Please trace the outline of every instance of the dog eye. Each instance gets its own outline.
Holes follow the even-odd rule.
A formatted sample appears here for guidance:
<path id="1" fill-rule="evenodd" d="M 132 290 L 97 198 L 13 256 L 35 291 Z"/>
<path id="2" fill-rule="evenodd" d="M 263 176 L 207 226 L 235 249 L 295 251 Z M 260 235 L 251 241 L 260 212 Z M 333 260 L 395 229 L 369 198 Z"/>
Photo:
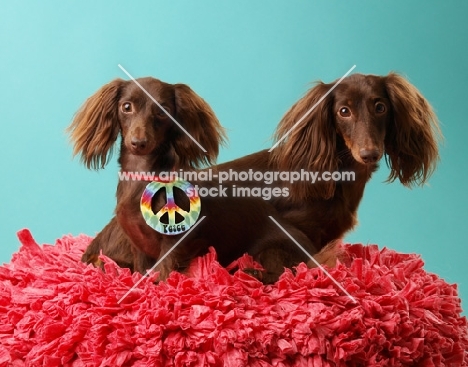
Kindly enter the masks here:
<path id="1" fill-rule="evenodd" d="M 349 117 L 351 116 L 351 112 L 349 108 L 347 107 L 342 107 L 339 109 L 339 113 L 341 117 Z"/>
<path id="2" fill-rule="evenodd" d="M 133 107 L 131 103 L 129 102 L 124 102 L 121 106 L 121 108 L 122 112 L 126 113 L 130 113 L 133 112 Z"/>
<path id="3" fill-rule="evenodd" d="M 375 112 L 379 114 L 381 114 L 385 112 L 386 112 L 386 108 L 385 104 L 381 103 L 382 102 L 377 102 L 375 105 Z"/>

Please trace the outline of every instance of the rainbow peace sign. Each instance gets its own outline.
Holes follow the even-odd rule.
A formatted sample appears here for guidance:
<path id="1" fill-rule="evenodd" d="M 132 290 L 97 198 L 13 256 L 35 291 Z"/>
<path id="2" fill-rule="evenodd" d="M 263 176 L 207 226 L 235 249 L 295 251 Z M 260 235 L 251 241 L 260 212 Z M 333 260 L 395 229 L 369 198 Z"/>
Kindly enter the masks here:
<path id="1" fill-rule="evenodd" d="M 142 214 L 147 224 L 157 232 L 168 235 L 176 235 L 184 232 L 191 228 L 195 223 L 199 216 L 201 208 L 201 201 L 195 188 L 192 184 L 177 177 L 175 180 L 170 181 L 156 180 L 149 183 L 146 187 L 141 197 L 140 206 Z M 190 201 L 190 209 L 188 212 L 176 205 L 174 198 L 174 186 L 183 191 Z M 152 199 L 157 192 L 164 187 L 166 194 L 166 204 L 156 213 L 153 212 L 151 205 Z M 161 217 L 168 212 L 168 223 L 161 223 Z M 181 222 L 176 222 L 175 212 L 184 218 Z"/>

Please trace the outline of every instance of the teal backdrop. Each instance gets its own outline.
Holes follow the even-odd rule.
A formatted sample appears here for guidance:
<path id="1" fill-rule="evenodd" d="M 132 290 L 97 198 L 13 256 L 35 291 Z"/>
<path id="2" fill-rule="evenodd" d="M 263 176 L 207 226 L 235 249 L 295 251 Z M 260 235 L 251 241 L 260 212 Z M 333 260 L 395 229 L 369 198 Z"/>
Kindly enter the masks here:
<path id="1" fill-rule="evenodd" d="M 384 183 L 388 172 L 384 162 L 367 187 L 359 212 L 360 225 L 345 238 L 349 242 L 373 243 L 403 252 L 421 254 L 428 270 L 459 286 L 465 310 L 468 302 L 467 246 L 464 242 L 468 227 L 467 220 L 468 84 L 468 1 L 281 1 L 277 0 L 263 1 L 98 1 L 31 1 L 3 2 L 0 14 L 0 163 L 2 180 L 0 194 L 0 262 L 8 262 L 20 246 L 15 233 L 22 228 L 29 228 L 38 242 L 51 244 L 64 234 L 96 234 L 111 218 L 115 202 L 117 167 L 115 155 L 105 170 L 88 172 L 72 154 L 72 148 L 64 131 L 83 102 L 102 85 L 115 78 L 127 78 L 117 65 L 121 64 L 135 77 L 150 75 L 171 83 L 186 82 L 210 104 L 228 131 L 230 143 L 220 154 L 219 161 L 225 161 L 271 146 L 271 134 L 283 114 L 316 80 L 333 81 L 356 64 L 354 72 L 380 74 L 396 71 L 406 76 L 429 100 L 438 114 L 445 137 L 440 164 L 427 186 L 410 190 L 397 183 Z"/>

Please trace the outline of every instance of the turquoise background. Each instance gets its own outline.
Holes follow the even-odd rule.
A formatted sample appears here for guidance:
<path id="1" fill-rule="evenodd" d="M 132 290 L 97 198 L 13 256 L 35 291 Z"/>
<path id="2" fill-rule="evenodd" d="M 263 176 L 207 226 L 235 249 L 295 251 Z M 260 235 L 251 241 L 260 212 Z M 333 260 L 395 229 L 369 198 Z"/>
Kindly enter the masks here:
<path id="1" fill-rule="evenodd" d="M 72 148 L 64 131 L 83 102 L 102 85 L 117 77 L 127 78 L 117 65 L 121 64 L 135 77 L 151 75 L 171 83 L 186 82 L 211 105 L 228 131 L 230 143 L 220 154 L 220 162 L 271 146 L 270 137 L 282 115 L 318 79 L 328 82 L 340 77 L 353 65 L 357 65 L 355 72 L 381 74 L 394 70 L 408 77 L 433 105 L 441 121 L 445 140 L 438 169 L 426 187 L 409 190 L 398 183 L 384 184 L 388 171 L 384 164 L 369 184 L 359 210 L 360 226 L 346 238 L 351 242 L 374 243 L 404 252 L 421 254 L 427 269 L 460 286 L 465 310 L 468 297 L 467 247 L 464 243 L 467 230 L 467 143 L 468 29 L 467 25 L 468 1 L 410 1 L 212 1 L 143 1 L 73 2 L 55 1 L 3 2 L 0 14 L 0 166 L 2 170 L 0 233 L 1 237 L 0 262 L 8 262 L 19 245 L 15 232 L 27 226 L 39 243 L 52 243 L 64 234 L 96 234 L 112 216 L 117 175 L 116 156 L 106 169 L 98 172 L 86 170 L 72 154 Z"/>

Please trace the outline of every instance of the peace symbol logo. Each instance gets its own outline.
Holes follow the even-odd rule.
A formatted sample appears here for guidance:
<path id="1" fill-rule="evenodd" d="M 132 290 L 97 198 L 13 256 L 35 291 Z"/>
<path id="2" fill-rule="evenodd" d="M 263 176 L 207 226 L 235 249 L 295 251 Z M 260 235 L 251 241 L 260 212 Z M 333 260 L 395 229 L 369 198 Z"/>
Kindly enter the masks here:
<path id="1" fill-rule="evenodd" d="M 184 232 L 191 228 L 195 223 L 199 216 L 201 208 L 201 202 L 197 192 L 192 184 L 177 177 L 175 180 L 169 181 L 156 180 L 149 183 L 146 187 L 141 197 L 140 206 L 142 214 L 147 224 L 152 228 L 158 232 L 167 235 L 176 235 Z M 188 212 L 177 205 L 174 199 L 174 187 L 183 191 L 190 201 L 190 209 Z M 155 214 L 152 209 L 152 199 L 157 192 L 164 188 L 166 195 L 166 204 Z M 176 212 L 184 219 L 180 221 L 176 221 Z M 166 223 L 162 223 L 161 219 L 167 213 Z"/>

